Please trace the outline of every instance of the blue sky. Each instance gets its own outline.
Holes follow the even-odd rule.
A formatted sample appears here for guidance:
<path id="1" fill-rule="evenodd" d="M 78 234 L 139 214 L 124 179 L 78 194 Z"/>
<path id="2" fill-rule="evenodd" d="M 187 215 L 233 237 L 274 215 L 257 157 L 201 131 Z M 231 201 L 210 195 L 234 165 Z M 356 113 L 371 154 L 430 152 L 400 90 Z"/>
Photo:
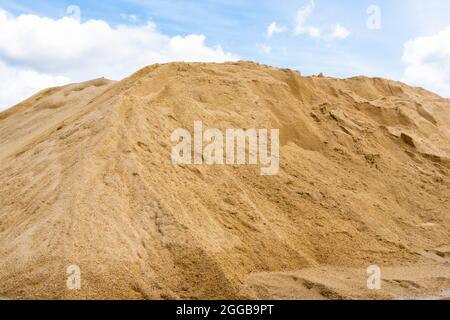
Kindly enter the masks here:
<path id="1" fill-rule="evenodd" d="M 420 76 L 405 76 L 405 68 L 410 64 L 409 74 L 416 74 L 420 70 L 432 78 L 433 72 L 449 68 L 436 65 L 424 65 L 428 56 L 440 56 L 438 63 L 447 63 L 449 54 L 447 48 L 437 48 L 435 52 L 419 53 L 420 37 L 429 37 L 436 43 L 441 43 L 447 37 L 438 34 L 450 26 L 450 1 L 425 0 L 315 0 L 313 9 L 303 23 L 306 28 L 314 27 L 321 31 L 321 36 L 311 37 L 308 32 L 295 34 L 297 12 L 309 4 L 313 0 L 244 1 L 240 0 L 184 1 L 129 0 L 111 1 L 38 1 L 24 0 L 20 1 L 0 0 L 0 8 L 17 19 L 23 13 L 57 20 L 69 15 L 66 11 L 69 5 L 77 5 L 81 10 L 81 24 L 91 20 L 102 20 L 112 28 L 122 25 L 138 28 L 149 21 L 153 22 L 158 33 L 168 37 L 196 35 L 205 35 L 204 46 L 210 48 L 220 45 L 223 51 L 243 60 L 251 60 L 275 66 L 299 69 L 304 74 L 315 74 L 322 72 L 329 76 L 344 77 L 359 75 L 378 76 L 405 81 L 437 91 L 444 95 L 450 94 L 440 87 L 447 85 L 448 74 L 439 75 L 443 83 L 434 88 L 430 80 L 420 83 Z M 3 53 L 0 47 L 0 58 L 8 67 L 34 68 L 43 75 L 51 70 L 40 70 L 34 65 L 9 53 Z M 369 29 L 366 24 L 369 16 L 366 11 L 370 5 L 377 5 L 381 11 L 381 29 Z M 82 74 L 69 73 L 62 70 L 52 70 L 52 76 L 61 76 L 74 81 L 81 81 Z M 333 30 L 338 24 L 350 33 L 347 37 L 332 37 Z M 267 37 L 268 26 L 274 22 L 284 31 Z M 411 45 L 409 62 L 405 63 L 405 43 L 418 39 L 417 43 Z M 148 64 L 155 63 L 154 59 L 149 59 Z"/>

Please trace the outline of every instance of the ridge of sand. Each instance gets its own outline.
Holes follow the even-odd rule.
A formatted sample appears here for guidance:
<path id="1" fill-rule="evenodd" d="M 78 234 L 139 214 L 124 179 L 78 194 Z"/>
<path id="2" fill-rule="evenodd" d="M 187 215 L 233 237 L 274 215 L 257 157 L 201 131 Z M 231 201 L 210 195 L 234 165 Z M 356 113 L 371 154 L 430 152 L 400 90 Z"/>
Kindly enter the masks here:
<path id="1" fill-rule="evenodd" d="M 320 286 L 311 285 L 315 298 L 351 298 L 372 297 L 375 293 L 365 290 L 360 271 L 373 264 L 388 268 L 429 270 L 429 276 L 411 280 L 409 274 L 385 283 L 391 290 L 380 297 L 400 298 L 391 291 L 408 281 L 418 284 L 412 292 L 406 291 L 405 296 L 438 293 L 448 281 L 450 231 L 450 102 L 432 93 L 397 82 L 363 77 L 340 79 L 321 77 L 302 77 L 298 72 L 245 62 L 218 64 L 175 63 L 150 66 L 117 83 L 104 79 L 45 90 L 0 115 L 0 298 L 104 298 L 159 299 L 182 298 L 302 298 L 311 296 L 302 286 L 283 279 L 292 275 L 317 284 L 316 273 L 321 276 Z M 262 177 L 255 166 L 173 166 L 170 159 L 172 130 L 191 127 L 197 119 L 212 128 L 279 128 L 281 137 L 280 174 L 272 177 Z M 66 287 L 66 268 L 71 265 L 79 265 L 82 272 L 82 291 L 69 291 Z M 322 268 L 333 270 L 327 278 Z"/>

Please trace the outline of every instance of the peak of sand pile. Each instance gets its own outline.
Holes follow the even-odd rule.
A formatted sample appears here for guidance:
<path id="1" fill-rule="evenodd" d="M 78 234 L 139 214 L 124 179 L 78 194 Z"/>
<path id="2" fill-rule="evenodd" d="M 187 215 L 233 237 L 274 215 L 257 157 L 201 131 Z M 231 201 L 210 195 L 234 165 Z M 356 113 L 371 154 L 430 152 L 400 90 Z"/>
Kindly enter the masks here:
<path id="1" fill-rule="evenodd" d="M 102 79 L 45 90 L 0 115 L 0 298 L 301 298 L 399 297 L 393 293 L 406 296 L 450 288 L 449 260 L 450 250 L 450 101 L 426 91 L 388 80 L 359 77 L 344 80 L 325 77 L 302 77 L 298 72 L 245 62 L 218 64 L 194 64 L 176 63 L 150 66 L 119 82 Z M 280 128 L 280 170 L 277 176 L 261 176 L 256 166 L 174 166 L 171 161 L 171 133 L 178 128 L 192 129 L 195 120 L 210 128 Z M 383 291 L 372 292 L 366 289 L 366 268 L 373 264 L 391 269 Z M 82 290 L 68 291 L 66 269 L 72 265 L 80 266 Z"/>

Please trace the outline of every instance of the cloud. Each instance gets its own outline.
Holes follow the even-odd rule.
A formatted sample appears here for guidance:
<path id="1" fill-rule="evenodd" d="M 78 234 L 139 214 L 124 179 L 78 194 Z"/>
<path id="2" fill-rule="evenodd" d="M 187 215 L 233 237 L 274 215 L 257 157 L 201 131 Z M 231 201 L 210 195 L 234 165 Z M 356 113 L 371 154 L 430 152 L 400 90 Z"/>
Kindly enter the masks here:
<path id="1" fill-rule="evenodd" d="M 63 85 L 70 82 L 69 78 L 61 76 L 55 76 L 48 74 L 40 73 L 34 70 L 27 68 L 17 68 L 9 66 L 0 61 L 0 112 L 2 107 L 11 106 L 45 88 Z"/>
<path id="2" fill-rule="evenodd" d="M 349 30 L 339 24 L 336 24 L 332 29 L 332 35 L 331 33 L 332 38 L 343 39 L 345 39 L 349 37 L 351 33 Z"/>
<path id="3" fill-rule="evenodd" d="M 412 85 L 425 87 L 442 95 L 450 98 L 450 27 L 447 28 L 431 36 L 419 37 L 411 40 L 405 43 L 402 61 L 406 64 L 402 81 Z"/>
<path id="4" fill-rule="evenodd" d="M 305 34 L 312 38 L 320 39 L 328 41 L 332 39 L 346 39 L 351 33 L 349 30 L 339 24 L 336 25 L 331 28 L 331 34 L 324 34 L 319 27 L 314 26 L 307 23 L 308 18 L 312 15 L 315 9 L 315 0 L 309 0 L 308 4 L 298 10 L 296 14 L 295 21 L 294 29 L 293 31 L 294 35 L 301 35 Z"/>
<path id="5" fill-rule="evenodd" d="M 103 20 L 90 20 L 82 23 L 76 19 L 65 17 L 57 20 L 30 14 L 14 16 L 0 9 L 0 62 L 8 71 L 8 82 L 14 83 L 16 95 L 0 90 L 0 109 L 27 97 L 32 88 L 39 90 L 47 86 L 62 83 L 62 79 L 73 81 L 82 81 L 103 76 L 113 79 L 120 79 L 149 64 L 176 61 L 220 62 L 237 60 L 238 56 L 224 51 L 220 46 L 210 47 L 205 44 L 205 35 L 197 34 L 170 37 L 159 32 L 153 22 L 148 22 L 142 25 L 125 25 L 111 26 Z"/>
<path id="6" fill-rule="evenodd" d="M 273 22 L 268 26 L 267 31 L 267 37 L 270 38 L 276 33 L 281 33 L 287 30 L 287 28 L 283 26 L 278 26 L 276 22 Z"/>
<path id="7" fill-rule="evenodd" d="M 314 0 L 310 0 L 308 4 L 305 6 L 299 9 L 296 14 L 296 18 L 295 22 L 296 22 L 295 28 L 295 32 L 298 33 L 302 33 L 303 29 L 304 31 L 304 26 L 308 17 L 312 14 L 315 8 L 315 4 Z"/>
<path id="8" fill-rule="evenodd" d="M 311 26 L 308 26 L 305 30 L 308 35 L 313 38 L 317 38 L 321 37 L 321 30 L 319 28 Z"/>
<path id="9" fill-rule="evenodd" d="M 312 37 L 316 38 L 320 37 L 321 33 L 320 29 L 316 27 L 312 26 L 306 26 L 306 22 L 309 17 L 313 12 L 315 8 L 315 4 L 314 0 L 310 0 L 308 4 L 297 11 L 295 19 L 294 34 L 296 35 L 307 34 Z"/>

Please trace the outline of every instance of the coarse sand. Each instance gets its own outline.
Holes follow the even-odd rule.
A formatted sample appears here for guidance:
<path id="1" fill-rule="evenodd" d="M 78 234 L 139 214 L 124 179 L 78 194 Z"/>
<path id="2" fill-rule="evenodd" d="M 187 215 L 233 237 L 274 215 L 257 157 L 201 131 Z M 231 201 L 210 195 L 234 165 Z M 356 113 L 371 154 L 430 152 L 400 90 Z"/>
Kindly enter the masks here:
<path id="1" fill-rule="evenodd" d="M 450 101 L 427 91 L 384 79 L 360 77 L 345 79 L 301 76 L 299 72 L 246 62 L 220 64 L 176 63 L 149 66 L 119 82 L 102 79 L 45 90 L 0 114 L 0 299 L 399 299 L 431 297 L 444 298 L 450 287 Z M 173 165 L 171 161 L 171 133 L 178 128 L 192 129 L 194 121 L 202 121 L 205 128 L 275 128 L 280 130 L 280 171 L 276 176 L 261 176 L 257 165 Z M 367 289 L 367 266 L 378 265 L 382 272 L 382 291 Z M 81 290 L 68 290 L 66 269 L 72 265 L 80 266 Z"/>

